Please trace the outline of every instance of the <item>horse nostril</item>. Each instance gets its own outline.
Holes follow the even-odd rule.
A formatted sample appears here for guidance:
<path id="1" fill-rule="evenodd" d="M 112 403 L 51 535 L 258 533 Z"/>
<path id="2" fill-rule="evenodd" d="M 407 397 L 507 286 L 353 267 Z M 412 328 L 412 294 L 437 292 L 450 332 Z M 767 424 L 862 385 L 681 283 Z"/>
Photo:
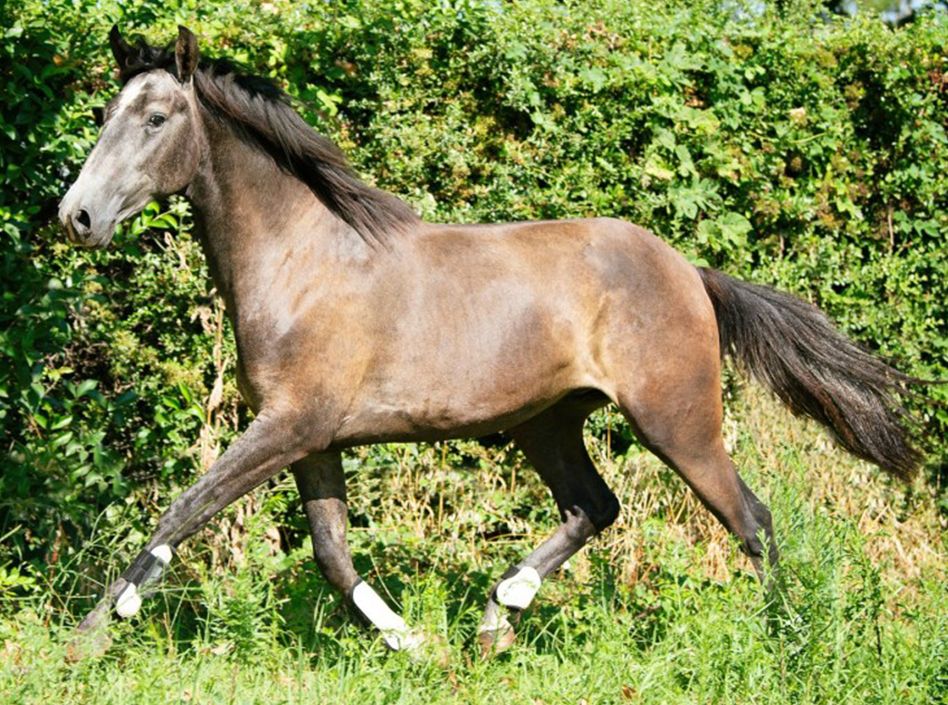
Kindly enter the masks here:
<path id="1" fill-rule="evenodd" d="M 89 230 L 91 227 L 91 221 L 90 217 L 88 213 L 85 209 L 80 209 L 77 214 L 75 218 L 76 222 L 81 226 L 83 230 Z"/>

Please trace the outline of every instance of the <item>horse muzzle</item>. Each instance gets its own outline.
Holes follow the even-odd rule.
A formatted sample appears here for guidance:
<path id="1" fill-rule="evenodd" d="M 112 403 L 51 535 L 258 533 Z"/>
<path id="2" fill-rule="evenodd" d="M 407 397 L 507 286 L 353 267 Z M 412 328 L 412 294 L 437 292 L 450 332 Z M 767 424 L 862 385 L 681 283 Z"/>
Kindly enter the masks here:
<path id="1" fill-rule="evenodd" d="M 67 207 L 65 198 L 59 209 L 59 218 L 68 240 L 72 243 L 85 247 L 98 248 L 105 247 L 111 241 L 115 226 L 114 220 L 108 219 L 99 219 L 108 222 L 96 222 L 89 210 L 81 207 Z"/>

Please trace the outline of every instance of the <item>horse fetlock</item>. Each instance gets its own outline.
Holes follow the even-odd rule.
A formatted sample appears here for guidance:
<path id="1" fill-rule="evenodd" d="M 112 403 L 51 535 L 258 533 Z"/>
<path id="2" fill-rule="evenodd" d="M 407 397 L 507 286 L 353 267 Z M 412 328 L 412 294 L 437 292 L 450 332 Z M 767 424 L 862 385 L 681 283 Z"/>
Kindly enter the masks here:
<path id="1" fill-rule="evenodd" d="M 112 639 L 109 633 L 110 611 L 108 602 L 104 601 L 85 617 L 67 643 L 65 650 L 65 660 L 74 663 L 85 659 L 96 658 L 105 654 L 111 646 Z"/>
<path id="2" fill-rule="evenodd" d="M 406 624 L 404 629 L 396 629 L 386 630 L 381 632 L 383 640 L 388 647 L 393 651 L 405 651 L 413 654 L 420 653 L 421 648 L 428 642 L 426 636 L 423 632 L 409 628 Z"/>
<path id="3" fill-rule="evenodd" d="M 759 559 L 763 557 L 765 552 L 764 543 L 756 536 L 752 536 L 745 539 L 742 547 L 745 554 L 752 558 Z"/>
<path id="4" fill-rule="evenodd" d="M 132 617 L 140 610 L 144 596 L 143 589 L 150 584 L 154 584 L 159 580 L 165 569 L 169 565 L 173 555 L 172 548 L 167 544 L 160 544 L 140 553 L 123 575 L 124 586 L 115 594 L 113 606 L 116 614 L 124 619 Z"/>
<path id="5" fill-rule="evenodd" d="M 507 570 L 493 590 L 477 633 L 477 639 L 482 657 L 487 658 L 505 651 L 511 647 L 516 639 L 515 625 L 519 623 L 524 610 L 531 604 L 542 582 L 540 575 L 536 569 L 531 566 L 516 566 Z"/>
<path id="6" fill-rule="evenodd" d="M 77 662 L 84 659 L 98 657 L 102 655 L 110 648 L 112 641 L 109 631 L 112 609 L 116 599 L 127 588 L 127 583 L 122 577 L 107 587 L 106 593 L 103 598 L 83 619 L 76 628 L 75 633 L 66 645 L 65 657 L 68 662 Z"/>
<path id="7" fill-rule="evenodd" d="M 115 597 L 126 584 L 120 578 L 114 586 L 110 587 L 109 593 L 84 617 L 77 627 L 77 631 L 81 633 L 92 632 L 102 629 L 108 626 L 111 620 L 110 613 Z M 116 585 L 119 589 L 119 591 L 113 590 Z"/>
<path id="8" fill-rule="evenodd" d="M 142 604 L 142 597 L 134 583 L 128 583 L 126 587 L 118 597 L 115 602 L 114 608 L 117 615 L 125 619 L 132 617 L 138 612 Z"/>

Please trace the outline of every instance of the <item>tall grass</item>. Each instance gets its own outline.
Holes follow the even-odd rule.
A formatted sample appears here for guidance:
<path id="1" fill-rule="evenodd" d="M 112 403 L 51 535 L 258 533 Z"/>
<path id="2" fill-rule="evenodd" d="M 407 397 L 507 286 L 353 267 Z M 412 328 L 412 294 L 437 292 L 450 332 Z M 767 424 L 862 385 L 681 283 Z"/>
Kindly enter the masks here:
<path id="1" fill-rule="evenodd" d="M 114 646 L 104 658 L 71 665 L 64 660 L 64 645 L 81 612 L 91 605 L 97 584 L 138 550 L 143 537 L 127 535 L 121 509 L 104 517 L 94 539 L 70 561 L 5 595 L 0 626 L 0 702 L 7 703 L 662 703 L 948 703 L 948 595 L 944 520 L 923 483 L 907 490 L 837 451 L 813 425 L 792 419 L 771 400 L 752 390 L 731 406 L 728 439 L 744 476 L 773 510 L 783 561 L 782 592 L 769 602 L 734 543 L 669 470 L 635 445 L 625 447 L 622 424 L 607 414 L 593 421 L 609 430 L 589 439 L 591 453 L 624 504 L 619 523 L 545 583 L 511 653 L 489 662 L 479 661 L 472 641 L 490 582 L 552 530 L 557 517 L 546 491 L 512 446 L 467 443 L 398 447 L 392 455 L 364 449 L 347 458 L 352 506 L 351 538 L 359 570 L 414 622 L 445 638 L 450 655 L 447 668 L 386 652 L 381 642 L 358 626 L 318 574 L 289 481 L 283 480 L 243 500 L 184 550 L 171 575 L 137 620 L 113 626 Z"/>

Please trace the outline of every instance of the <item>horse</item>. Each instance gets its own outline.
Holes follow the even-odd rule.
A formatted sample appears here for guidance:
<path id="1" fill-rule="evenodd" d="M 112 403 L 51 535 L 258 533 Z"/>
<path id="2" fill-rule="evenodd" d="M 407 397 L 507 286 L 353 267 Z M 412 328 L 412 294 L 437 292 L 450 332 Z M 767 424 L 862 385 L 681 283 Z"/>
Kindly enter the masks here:
<path id="1" fill-rule="evenodd" d="M 404 202 L 361 181 L 337 146 L 309 126 L 274 82 L 244 73 L 225 60 L 201 60 L 195 34 L 180 26 L 173 50 L 125 40 L 115 25 L 108 36 L 123 88 L 107 105 L 98 141 L 60 204 L 59 217 L 69 240 L 90 247 L 107 247 L 118 223 L 138 213 L 153 199 L 183 193 L 192 205 L 196 232 L 236 336 L 238 387 L 255 418 L 211 468 L 164 511 L 149 542 L 78 626 L 79 634 L 106 629 L 113 613 L 128 619 L 140 609 L 144 588 L 158 580 L 178 546 L 226 506 L 290 466 L 310 528 L 315 559 L 326 579 L 393 650 L 416 651 L 426 641 L 356 573 L 346 540 L 347 502 L 341 452 L 354 446 L 388 442 L 426 442 L 504 432 L 519 448 L 551 491 L 562 521 L 558 528 L 529 555 L 501 575 L 490 591 L 477 637 L 485 655 L 511 646 L 518 621 L 548 575 L 616 520 L 620 504 L 586 453 L 582 432 L 587 416 L 609 403 L 617 406 L 642 444 L 678 473 L 709 511 L 736 537 L 762 580 L 776 569 L 778 559 L 770 512 L 739 476 L 722 439 L 722 358 L 726 355 L 772 390 L 791 410 L 821 422 L 845 449 L 901 479 L 909 479 L 922 458 L 912 439 L 901 398 L 916 379 L 899 372 L 840 333 L 817 307 L 791 295 L 694 265 L 647 229 L 613 218 L 471 225 L 426 223 Z"/>

